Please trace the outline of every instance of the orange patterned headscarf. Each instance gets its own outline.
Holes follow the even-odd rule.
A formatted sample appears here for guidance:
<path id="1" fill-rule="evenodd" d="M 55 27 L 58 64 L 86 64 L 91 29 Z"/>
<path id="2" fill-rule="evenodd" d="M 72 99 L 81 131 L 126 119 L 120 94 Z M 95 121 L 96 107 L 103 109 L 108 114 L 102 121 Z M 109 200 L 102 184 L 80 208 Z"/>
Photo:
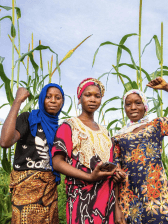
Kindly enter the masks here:
<path id="1" fill-rule="evenodd" d="M 88 79 L 84 79 L 79 85 L 77 89 L 77 96 L 79 100 L 81 96 L 83 91 L 84 91 L 87 86 L 92 85 L 98 86 L 99 90 L 100 88 L 101 95 L 103 98 L 105 90 L 104 85 L 101 83 L 102 82 L 94 78 L 86 78 Z"/>

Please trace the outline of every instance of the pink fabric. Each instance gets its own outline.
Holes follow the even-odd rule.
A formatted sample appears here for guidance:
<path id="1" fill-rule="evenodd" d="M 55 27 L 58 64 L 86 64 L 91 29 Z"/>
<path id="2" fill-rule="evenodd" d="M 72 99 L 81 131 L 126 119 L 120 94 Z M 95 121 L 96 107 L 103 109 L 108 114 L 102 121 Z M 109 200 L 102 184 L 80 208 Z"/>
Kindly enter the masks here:
<path id="1" fill-rule="evenodd" d="M 82 94 L 86 87 L 88 87 L 90 85 L 94 85 L 94 82 L 89 82 L 85 84 L 82 88 L 78 94 L 78 100 L 80 98 Z M 79 90 L 79 87 L 78 88 Z M 78 93 L 78 90 L 77 91 Z"/>
<path id="2" fill-rule="evenodd" d="M 85 181 L 72 178 L 66 177 L 65 184 L 66 182 L 66 191 L 67 195 L 66 212 L 67 224 L 83 224 L 81 223 L 90 224 L 114 224 L 114 209 L 115 199 L 113 187 L 113 181 L 110 177 L 105 180 L 97 182 L 89 183 Z M 78 156 L 73 154 L 72 131 L 69 125 L 64 122 L 58 129 L 56 133 L 56 137 L 54 143 L 57 146 L 53 146 L 52 151 L 52 157 L 58 151 L 64 151 L 67 155 L 66 161 L 74 167 L 84 172 L 89 173 L 92 171 L 80 163 Z M 64 145 L 61 150 L 56 143 L 58 141 Z M 111 147 L 110 160 L 108 161 L 113 162 L 113 157 L 112 149 Z"/>

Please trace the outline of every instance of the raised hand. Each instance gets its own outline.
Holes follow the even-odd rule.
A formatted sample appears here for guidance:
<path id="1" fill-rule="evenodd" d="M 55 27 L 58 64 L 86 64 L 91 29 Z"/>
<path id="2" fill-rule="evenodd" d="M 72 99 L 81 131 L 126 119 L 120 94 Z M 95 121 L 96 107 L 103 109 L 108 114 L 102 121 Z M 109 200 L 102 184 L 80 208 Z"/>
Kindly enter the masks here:
<path id="1" fill-rule="evenodd" d="M 22 102 L 21 103 L 25 101 L 30 95 L 30 94 L 26 88 L 22 87 L 21 87 L 19 88 L 18 89 L 16 95 L 16 96 L 15 100 L 18 101 Z"/>
<path id="2" fill-rule="evenodd" d="M 158 89 L 168 91 L 168 83 L 166 83 L 166 81 L 161 77 L 157 77 L 157 78 L 151 81 L 147 84 L 147 86 L 154 89 Z"/>

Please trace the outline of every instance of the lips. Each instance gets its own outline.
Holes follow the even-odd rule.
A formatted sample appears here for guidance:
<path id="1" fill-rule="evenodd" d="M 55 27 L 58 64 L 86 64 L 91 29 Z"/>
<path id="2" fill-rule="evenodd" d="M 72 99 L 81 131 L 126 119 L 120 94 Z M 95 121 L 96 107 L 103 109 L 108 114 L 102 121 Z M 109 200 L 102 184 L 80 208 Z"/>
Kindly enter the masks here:
<path id="1" fill-rule="evenodd" d="M 58 107 L 53 106 L 49 106 L 51 107 L 48 107 L 49 109 L 54 110 Z"/>
<path id="2" fill-rule="evenodd" d="M 88 107 L 92 108 L 96 108 L 96 105 L 88 105 Z"/>
<path id="3" fill-rule="evenodd" d="M 133 112 L 135 113 L 131 113 L 131 117 L 132 116 L 134 117 L 138 115 L 138 112 Z"/>

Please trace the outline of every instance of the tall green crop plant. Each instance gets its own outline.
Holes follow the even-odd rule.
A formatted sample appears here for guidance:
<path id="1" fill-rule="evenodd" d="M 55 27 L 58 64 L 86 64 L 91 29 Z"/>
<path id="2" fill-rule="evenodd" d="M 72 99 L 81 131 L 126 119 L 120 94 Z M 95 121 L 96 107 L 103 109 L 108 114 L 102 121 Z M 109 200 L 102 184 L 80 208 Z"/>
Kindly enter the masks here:
<path id="1" fill-rule="evenodd" d="M 139 69 L 140 67 L 139 72 L 139 79 L 138 76 L 138 70 L 137 73 L 137 82 L 138 88 L 139 86 L 142 92 L 142 82 L 141 67 L 141 26 L 142 12 L 142 0 L 140 0 L 139 13 Z"/>

